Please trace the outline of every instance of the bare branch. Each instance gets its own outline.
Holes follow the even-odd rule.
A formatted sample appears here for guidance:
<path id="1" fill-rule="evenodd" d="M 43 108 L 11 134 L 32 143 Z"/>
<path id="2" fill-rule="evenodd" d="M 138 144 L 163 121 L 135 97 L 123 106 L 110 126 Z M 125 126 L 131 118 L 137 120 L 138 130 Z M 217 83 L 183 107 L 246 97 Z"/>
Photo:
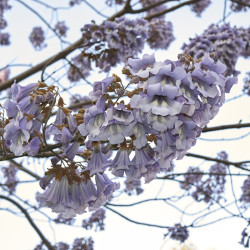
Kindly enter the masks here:
<path id="1" fill-rule="evenodd" d="M 223 160 L 202 155 L 195 154 L 191 153 L 187 153 L 186 156 L 191 157 L 202 159 L 209 161 L 212 161 L 222 163 L 229 166 L 230 165 L 232 165 L 238 168 L 246 171 L 250 171 L 250 169 L 245 168 L 240 165 L 242 165 L 248 163 L 250 163 L 250 161 L 234 162 Z"/>
<path id="2" fill-rule="evenodd" d="M 185 2 L 184 2 L 172 7 L 167 9 L 145 17 L 146 20 L 150 20 L 156 17 L 158 17 L 170 12 L 171 12 L 184 6 L 196 3 L 197 2 L 201 0 L 190 0 Z"/>
<path id="3" fill-rule="evenodd" d="M 27 209 L 25 209 L 18 203 L 14 200 L 10 198 L 3 195 L 0 195 L 0 199 L 2 199 L 6 200 L 10 202 L 20 209 L 25 216 L 29 222 L 30 224 L 34 229 L 40 237 L 43 242 L 48 248 L 48 249 L 53 250 L 54 250 L 53 246 L 50 243 L 45 237 L 43 234 L 36 225 L 26 210 Z"/>
<path id="4" fill-rule="evenodd" d="M 28 174 L 33 177 L 37 180 L 40 180 L 41 177 L 38 175 L 34 173 L 28 169 L 24 168 L 21 164 L 16 162 L 17 161 L 11 160 L 9 161 L 14 165 L 20 170 Z"/>
<path id="5" fill-rule="evenodd" d="M 229 129 L 233 129 L 238 128 L 236 129 L 250 127 L 250 123 L 236 123 L 238 124 L 233 124 L 223 125 L 211 127 L 207 128 L 209 127 L 204 127 L 202 131 L 204 133 L 214 131 L 224 130 Z"/>
<path id="6" fill-rule="evenodd" d="M 113 209 L 109 207 L 107 206 L 109 205 L 104 205 L 107 209 L 118 215 L 128 221 L 136 224 L 141 225 L 153 227 L 160 228 L 170 228 L 167 226 L 163 226 L 152 224 L 145 223 L 136 221 L 129 218 L 120 213 Z"/>

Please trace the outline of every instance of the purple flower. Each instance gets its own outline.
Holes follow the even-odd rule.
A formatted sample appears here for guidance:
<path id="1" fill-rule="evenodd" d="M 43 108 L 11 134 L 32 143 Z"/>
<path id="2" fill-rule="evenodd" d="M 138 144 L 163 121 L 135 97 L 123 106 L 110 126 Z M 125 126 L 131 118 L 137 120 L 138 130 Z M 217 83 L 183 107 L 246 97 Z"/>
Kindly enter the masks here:
<path id="1" fill-rule="evenodd" d="M 16 187 L 18 183 L 18 179 L 16 175 L 18 170 L 14 164 L 10 163 L 8 167 L 3 167 L 2 169 L 4 176 L 5 180 L 4 183 L 7 187 L 10 194 L 12 194 L 16 191 Z"/>
<path id="2" fill-rule="evenodd" d="M 10 39 L 10 35 L 11 34 L 7 33 L 0 32 L 0 45 L 2 46 L 6 46 L 10 44 L 10 42 L 9 37 Z"/>
<path id="3" fill-rule="evenodd" d="M 136 195 L 140 195 L 144 190 L 141 187 L 141 182 L 140 180 L 136 180 L 129 178 L 127 178 L 125 182 L 126 188 L 124 190 L 128 195 L 132 195 L 134 192 L 135 190 Z"/>
<path id="4" fill-rule="evenodd" d="M 129 166 L 131 163 L 130 159 L 129 158 L 129 154 L 128 150 L 124 149 L 119 149 L 121 150 L 118 150 L 115 157 L 110 163 L 110 170 L 112 170 L 112 174 L 118 177 L 123 177 L 124 175 L 125 170 L 129 170 Z"/>
<path id="5" fill-rule="evenodd" d="M 103 81 L 94 82 L 93 86 L 93 90 L 90 94 L 91 97 L 93 101 L 95 101 L 101 97 L 103 95 L 104 95 L 107 89 L 112 83 L 114 81 L 114 77 L 109 77 L 102 80 Z"/>
<path id="6" fill-rule="evenodd" d="M 90 204 L 90 210 L 92 210 L 98 208 L 106 203 L 112 196 L 114 191 L 115 191 L 120 188 L 120 184 L 119 183 L 115 183 L 110 180 L 106 174 L 95 173 L 95 179 L 97 190 L 97 198 L 95 201 L 91 201 Z"/>
<path id="7" fill-rule="evenodd" d="M 43 27 L 34 27 L 29 37 L 29 39 L 31 43 L 36 50 L 41 50 L 47 46 L 45 43 L 45 37 L 44 32 L 42 28 Z"/>
<path id="8" fill-rule="evenodd" d="M 191 10 L 196 13 L 197 16 L 200 17 L 202 12 L 204 12 L 204 11 L 211 3 L 211 1 L 209 0 L 201 0 L 196 3 L 192 4 Z"/>
<path id="9" fill-rule="evenodd" d="M 94 242 L 92 238 L 92 237 L 88 238 L 76 238 L 73 243 L 72 248 L 72 250 L 94 250 Z"/>
<path id="10" fill-rule="evenodd" d="M 73 161 L 74 158 L 80 146 L 80 142 L 74 142 L 72 143 L 66 148 L 65 153 L 66 157 L 71 161 Z"/>
<path id="11" fill-rule="evenodd" d="M 33 137 L 35 138 L 32 138 L 30 142 L 25 146 L 25 151 L 26 151 L 28 155 L 32 156 L 36 156 L 39 150 L 40 141 L 38 137 Z"/>
<path id="12" fill-rule="evenodd" d="M 240 201 L 247 207 L 249 207 L 250 199 L 250 177 L 248 177 L 243 183 L 242 188 L 241 186 L 242 191 L 241 198 L 240 196 Z"/>
<path id="13" fill-rule="evenodd" d="M 141 177 L 145 177 L 145 183 L 147 183 L 154 179 L 156 177 L 156 173 L 160 172 L 160 168 L 158 163 L 156 159 L 154 157 L 154 152 L 151 147 L 147 144 L 146 146 L 140 149 L 135 149 L 135 155 L 128 170 L 125 171 L 128 177 L 134 179 L 140 179 Z"/>
<path id="14" fill-rule="evenodd" d="M 7 140 L 11 141 L 10 148 L 11 152 L 13 152 L 16 156 L 20 156 L 21 155 L 26 151 L 24 143 L 27 143 L 30 137 L 30 135 L 27 129 L 27 122 L 26 117 L 22 118 L 21 117 L 20 121 L 16 121 L 12 123 L 7 124 L 4 128 L 5 131 L 3 136 L 5 140 Z"/>
<path id="15" fill-rule="evenodd" d="M 60 36 L 65 37 L 66 37 L 67 30 L 70 29 L 65 25 L 65 21 L 58 21 L 55 26 L 54 28 L 55 30 Z"/>
<path id="16" fill-rule="evenodd" d="M 72 64 L 69 69 L 67 74 L 68 78 L 71 82 L 76 82 L 87 77 L 90 73 L 91 69 L 91 65 L 90 60 L 88 57 L 81 54 L 79 54 L 72 58 Z"/>
<path id="17" fill-rule="evenodd" d="M 90 218 L 87 220 L 83 220 L 82 223 L 82 227 L 88 230 L 93 228 L 94 225 L 95 227 L 95 231 L 99 230 L 102 231 L 104 230 L 104 223 L 105 215 L 105 211 L 102 207 L 91 214 Z"/>
<path id="18" fill-rule="evenodd" d="M 10 69 L 9 68 L 5 68 L 1 70 L 0 71 L 0 83 L 4 82 L 8 80 L 10 75 Z"/>
<path id="19" fill-rule="evenodd" d="M 179 224 L 175 224 L 173 227 L 169 227 L 168 229 L 168 233 L 164 235 L 166 236 L 164 237 L 168 236 L 172 239 L 180 241 L 180 242 L 184 242 L 189 236 L 189 234 L 188 230 L 186 226 L 182 226 L 182 225 L 178 223 Z"/>
<path id="20" fill-rule="evenodd" d="M 68 181 L 67 177 L 63 176 L 61 180 L 55 179 L 51 185 L 48 185 L 48 187 L 42 195 L 40 195 L 40 200 L 47 203 L 45 204 L 51 208 L 53 212 L 62 214 L 63 218 L 69 218 L 74 217 L 78 214 L 82 214 L 88 206 L 88 202 L 96 198 L 92 192 L 89 188 L 88 183 L 83 180 L 77 181 L 73 180 L 71 184 Z"/>
<path id="21" fill-rule="evenodd" d="M 99 146 L 95 146 L 95 147 L 92 153 L 90 160 L 89 160 L 87 168 L 86 167 L 85 171 L 90 171 L 90 174 L 91 176 L 96 173 L 103 173 L 104 169 L 108 166 L 108 161 L 104 155 L 101 151 Z"/>

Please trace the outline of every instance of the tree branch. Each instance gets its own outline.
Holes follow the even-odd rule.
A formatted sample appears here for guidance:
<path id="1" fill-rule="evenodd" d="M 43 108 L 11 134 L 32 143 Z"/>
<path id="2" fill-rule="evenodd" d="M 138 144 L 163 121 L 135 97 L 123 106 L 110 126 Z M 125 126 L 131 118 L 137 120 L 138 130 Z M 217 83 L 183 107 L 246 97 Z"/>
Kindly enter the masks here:
<path id="1" fill-rule="evenodd" d="M 248 163 L 250 163 L 250 161 L 234 162 L 222 160 L 215 158 L 210 157 L 202 155 L 195 154 L 191 153 L 187 153 L 185 156 L 197 158 L 202 159 L 209 161 L 212 161 L 222 163 L 229 166 L 230 165 L 232 165 L 238 168 L 246 171 L 250 171 L 250 169 L 245 168 L 240 165 L 242 165 Z"/>
<path id="2" fill-rule="evenodd" d="M 20 170 L 28 174 L 33 177 L 37 180 L 40 180 L 41 177 L 38 175 L 34 173 L 28 169 L 25 168 L 20 164 L 13 160 L 8 160 Z"/>
<path id="3" fill-rule="evenodd" d="M 64 58 L 73 51 L 81 46 L 84 40 L 84 38 L 81 38 L 71 45 L 66 48 L 60 52 L 47 59 L 36 65 L 30 69 L 0 84 L 0 91 L 4 90 L 8 88 L 13 84 L 16 79 L 17 83 L 36 73 L 42 70 L 57 61 Z"/>
<path id="4" fill-rule="evenodd" d="M 122 214 L 111 208 L 106 205 L 104 205 L 107 209 L 118 215 L 128 221 L 136 224 L 141 225 L 153 227 L 162 228 L 170 228 L 167 226 L 163 226 L 152 224 L 145 223 L 141 222 L 135 221 L 127 217 Z"/>
<path id="5" fill-rule="evenodd" d="M 233 124 L 223 125 L 211 127 L 207 128 L 209 127 L 204 127 L 202 131 L 204 133 L 213 131 L 224 130 L 229 129 L 233 129 L 238 128 L 236 129 L 250 127 L 250 123 L 236 123 L 238 124 Z"/>
<path id="6" fill-rule="evenodd" d="M 171 12 L 184 6 L 187 5 L 193 4 L 201 0 L 190 0 L 185 2 L 184 2 L 172 7 L 167 9 L 145 17 L 146 20 L 150 20 L 156 17 L 158 17 L 170 12 Z"/>
<path id="7" fill-rule="evenodd" d="M 29 222 L 30 224 L 34 229 L 40 237 L 41 239 L 48 248 L 48 249 L 53 250 L 54 250 L 54 248 L 50 243 L 45 237 L 36 225 L 26 210 L 18 203 L 14 200 L 10 198 L 3 195 L 0 195 L 0 199 L 2 199 L 6 200 L 10 202 L 20 209 L 25 216 Z"/>

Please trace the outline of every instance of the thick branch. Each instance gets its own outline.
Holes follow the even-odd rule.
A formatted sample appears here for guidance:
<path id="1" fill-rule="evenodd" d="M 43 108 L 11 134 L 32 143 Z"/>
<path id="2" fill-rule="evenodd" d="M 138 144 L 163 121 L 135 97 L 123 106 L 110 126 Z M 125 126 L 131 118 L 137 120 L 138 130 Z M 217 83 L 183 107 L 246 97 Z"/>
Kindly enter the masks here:
<path id="1" fill-rule="evenodd" d="M 6 81 L 0 85 L 0 91 L 4 90 L 10 87 L 14 82 L 15 79 L 18 83 L 19 82 L 36 73 L 42 70 L 46 67 L 61 59 L 65 58 L 66 56 L 81 46 L 84 40 L 85 39 L 81 38 L 71 45 L 60 52 L 47 59 L 31 68 L 28 70 Z"/>
<path id="2" fill-rule="evenodd" d="M 18 203 L 14 200 L 8 197 L 1 195 L 0 194 L 0 199 L 4 199 L 10 202 L 20 209 L 25 216 L 29 222 L 30 224 L 34 229 L 40 237 L 43 242 L 48 248 L 48 249 L 53 250 L 54 250 L 54 248 L 50 243 L 45 237 L 36 225 L 26 210 Z"/>

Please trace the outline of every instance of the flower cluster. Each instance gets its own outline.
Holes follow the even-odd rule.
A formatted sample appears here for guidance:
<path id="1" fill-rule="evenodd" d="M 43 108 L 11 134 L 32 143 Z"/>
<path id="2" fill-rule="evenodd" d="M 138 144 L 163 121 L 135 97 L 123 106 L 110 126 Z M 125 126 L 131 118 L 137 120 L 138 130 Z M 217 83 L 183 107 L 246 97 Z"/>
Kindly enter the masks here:
<path id="1" fill-rule="evenodd" d="M 178 223 L 179 224 L 175 224 L 173 227 L 169 227 L 168 229 L 168 233 L 164 235 L 165 237 L 168 236 L 172 239 L 175 240 L 182 242 L 187 241 L 185 240 L 189 237 L 189 233 L 188 230 L 186 226 L 182 226 L 182 225 Z"/>
<path id="2" fill-rule="evenodd" d="M 105 210 L 102 207 L 91 214 L 90 218 L 87 220 L 83 220 L 82 223 L 82 227 L 88 230 L 93 228 L 94 225 L 95 227 L 95 231 L 103 231 L 104 229 Z"/>
<path id="3" fill-rule="evenodd" d="M 228 24 L 224 24 L 219 26 L 212 24 L 205 30 L 203 34 L 194 38 L 190 40 L 188 44 L 184 44 L 182 48 L 184 52 L 188 52 L 192 57 L 198 59 L 202 58 L 205 54 L 210 52 L 215 51 L 215 59 L 218 59 L 224 63 L 227 67 L 226 75 L 237 74 L 235 67 L 238 57 L 246 52 L 247 47 L 247 43 L 249 43 L 249 36 L 246 29 L 233 27 L 233 28 Z"/>
<path id="4" fill-rule="evenodd" d="M 7 99 L 3 105 L 9 118 L 6 122 L 4 129 L 3 137 L 5 140 L 5 147 L 10 149 L 16 156 L 20 156 L 26 152 L 28 155 L 33 156 L 37 154 L 40 146 L 40 142 L 41 138 L 40 130 L 42 122 L 45 117 L 51 103 L 54 99 L 54 86 L 49 87 L 45 84 L 41 82 L 37 83 L 32 83 L 25 86 L 21 86 L 14 83 L 11 88 L 12 92 L 12 100 Z"/>
<path id="5" fill-rule="evenodd" d="M 125 1 L 123 0 L 106 0 L 106 2 L 105 2 L 107 6 L 112 7 L 115 3 L 117 5 L 121 5 L 125 3 Z"/>
<path id="6" fill-rule="evenodd" d="M 78 81 L 82 78 L 88 76 L 91 69 L 91 61 L 95 62 L 96 66 L 107 73 L 112 66 L 122 62 L 126 62 L 129 57 L 135 56 L 142 51 L 146 42 L 148 43 L 151 48 L 164 49 L 168 48 L 171 42 L 174 40 L 173 33 L 172 23 L 162 20 L 158 20 L 147 21 L 143 19 L 139 19 L 131 20 L 123 17 L 115 19 L 115 21 L 107 21 L 102 25 L 97 25 L 93 23 L 85 25 L 82 29 L 82 32 L 84 40 L 84 52 L 76 56 L 72 60 L 72 64 L 69 69 L 68 74 L 68 79 L 73 82 Z M 162 39 L 155 39 L 160 37 Z"/>
<path id="7" fill-rule="evenodd" d="M 241 188 L 242 190 L 242 194 L 240 200 L 243 204 L 244 202 L 245 207 L 248 208 L 250 203 L 250 178 L 248 175 L 248 177 L 244 182 L 242 187 Z"/>
<path id="8" fill-rule="evenodd" d="M 58 21 L 55 25 L 54 29 L 60 36 L 65 37 L 66 37 L 67 30 L 70 29 L 66 26 L 65 21 Z"/>
<path id="9" fill-rule="evenodd" d="M 5 29 L 7 26 L 7 22 L 4 18 L 4 13 L 5 11 L 10 9 L 12 7 L 8 4 L 8 0 L 1 0 L 0 3 L 0 45 L 8 45 L 10 44 L 9 37 L 10 36 L 9 33 L 2 32 L 1 30 Z"/>
<path id="10" fill-rule="evenodd" d="M 92 237 L 88 238 L 76 238 L 73 243 L 72 250 L 93 250 L 94 248 L 94 242 L 92 238 Z"/>
<path id="11" fill-rule="evenodd" d="M 180 187 L 185 190 L 187 190 L 196 201 L 203 201 L 207 203 L 214 204 L 212 203 L 217 202 L 221 199 L 224 192 L 225 186 L 226 181 L 227 167 L 224 163 L 218 162 L 210 167 L 209 174 L 208 178 L 204 179 L 203 172 L 197 167 L 189 167 L 188 173 L 184 175 L 184 181 L 180 183 Z M 222 151 L 218 155 L 217 159 L 223 161 L 227 160 L 227 156 L 226 152 Z"/>
<path id="12" fill-rule="evenodd" d="M 0 30 L 0 45 L 5 46 L 10 44 L 10 39 L 9 41 L 10 36 L 9 33 L 1 32 Z"/>
<path id="13" fill-rule="evenodd" d="M 46 174 L 40 181 L 40 185 L 45 191 L 39 198 L 46 203 L 47 206 L 51 208 L 53 212 L 60 213 L 63 218 L 70 218 L 76 216 L 76 214 L 81 214 L 85 212 L 88 207 L 90 211 L 95 210 L 106 203 L 108 199 L 112 196 L 113 192 L 119 188 L 118 184 L 113 182 L 108 178 L 106 174 L 102 173 L 98 173 L 94 174 L 95 180 L 95 185 L 94 183 L 89 175 L 85 171 L 82 176 L 77 175 L 76 171 L 72 168 L 62 168 L 58 166 L 49 170 Z M 50 185 L 50 183 L 53 179 L 53 181 Z"/>
<path id="14" fill-rule="evenodd" d="M 250 5 L 250 1 L 248 0 L 238 0 L 237 2 L 233 2 L 232 0 L 230 7 L 234 12 L 236 12 L 247 11 L 247 7 L 248 9 Z"/>
<path id="15" fill-rule="evenodd" d="M 76 5 L 80 5 L 82 1 L 80 0 L 70 0 L 69 3 L 70 7 L 72 7 Z"/>
<path id="16" fill-rule="evenodd" d="M 10 163 L 8 167 L 3 167 L 2 169 L 5 179 L 4 183 L 8 189 L 9 193 L 12 194 L 15 192 L 18 181 L 16 174 L 18 170 L 14 164 Z"/>
<path id="17" fill-rule="evenodd" d="M 250 72 L 248 72 L 247 71 L 246 76 L 243 80 L 244 81 L 243 92 L 248 95 L 250 96 Z"/>
<path id="18" fill-rule="evenodd" d="M 4 123 L 4 139 L 6 153 L 18 156 L 25 154 L 33 156 L 40 154 L 45 150 L 58 149 L 52 152 L 51 167 L 40 181 L 40 186 L 46 191 L 42 194 L 38 195 L 39 203 L 47 206 L 64 218 L 69 218 L 87 211 L 96 210 L 110 199 L 115 191 L 119 188 L 119 184 L 111 181 L 107 175 L 108 170 L 116 177 L 126 176 L 128 180 L 137 181 L 144 177 L 146 184 L 154 179 L 157 173 L 172 169 L 172 159 L 181 159 L 195 143 L 203 128 L 218 112 L 225 99 L 225 95 L 238 80 L 233 77 L 223 77 L 226 66 L 219 61 L 214 61 L 211 56 L 207 54 L 201 60 L 195 60 L 187 54 L 181 54 L 178 61 L 167 60 L 163 62 L 156 62 L 153 55 L 144 55 L 142 59 L 129 59 L 127 67 L 123 69 L 123 73 L 130 79 L 128 85 L 124 86 L 120 78 L 116 75 L 104 79 L 93 84 L 93 91 L 89 94 L 93 103 L 85 109 L 81 108 L 74 113 L 69 109 L 64 107 L 64 102 L 53 85 L 48 87 L 44 82 L 34 83 L 24 86 L 20 86 L 15 83 L 12 87 L 12 100 L 7 99 L 4 105 L 8 118 Z M 211 182 L 222 185 L 222 180 L 211 176 Z M 50 117 L 55 106 L 57 109 L 55 117 Z M 47 141 L 51 141 L 55 144 L 48 145 Z M 73 161 L 76 156 L 81 160 Z M 216 170 L 211 169 L 211 173 Z"/>
<path id="19" fill-rule="evenodd" d="M 93 250 L 94 248 L 94 242 L 92 238 L 92 237 L 88 238 L 76 238 L 71 246 L 66 243 L 62 242 L 60 242 L 56 243 L 53 247 L 53 249 L 58 250 Z M 33 249 L 36 250 L 47 250 L 47 246 L 46 248 L 43 242 L 39 244 Z"/>
<path id="20" fill-rule="evenodd" d="M 58 216 L 55 220 L 54 218 L 54 222 L 60 224 L 73 225 L 75 223 L 75 219 L 73 218 L 66 218 L 68 219 L 61 217 L 63 216 L 58 215 Z"/>
<path id="21" fill-rule="evenodd" d="M 67 75 L 68 79 L 72 82 L 76 82 L 89 76 L 91 69 L 91 62 L 89 58 L 83 54 L 82 53 L 78 55 L 77 55 L 70 60 L 72 60 L 72 64 L 69 69 L 67 73 Z"/>
<path id="22" fill-rule="evenodd" d="M 211 0 L 201 0 L 191 5 L 191 10 L 196 13 L 197 16 L 200 17 L 201 17 L 202 11 L 203 13 L 205 9 L 211 4 Z"/>
<path id="23" fill-rule="evenodd" d="M 163 11 L 167 8 L 165 4 L 160 4 L 162 5 L 159 5 L 146 11 L 146 16 L 149 16 L 159 12 Z M 146 7 L 153 6 L 151 5 L 156 4 L 160 1 L 156 0 L 140 0 L 141 5 L 145 8 Z M 164 15 L 160 15 L 162 16 L 157 17 L 157 19 L 163 20 L 165 18 Z M 154 19 L 156 20 L 156 18 Z"/>
<path id="24" fill-rule="evenodd" d="M 43 30 L 42 27 L 35 27 L 31 30 L 33 31 L 30 33 L 29 39 L 33 47 L 37 50 L 41 50 L 46 47 L 45 40 L 45 35 Z"/>
<path id="25" fill-rule="evenodd" d="M 10 69 L 6 68 L 5 68 L 1 70 L 0 71 L 0 83 L 2 83 L 8 80 L 9 78 L 10 73 Z"/>
<path id="26" fill-rule="evenodd" d="M 131 195 L 135 192 L 136 195 L 140 195 L 144 190 L 141 187 L 141 180 L 136 180 L 128 178 L 127 178 L 125 182 L 125 187 L 124 191 L 129 195 Z"/>
<path id="27" fill-rule="evenodd" d="M 180 182 L 180 187 L 185 190 L 189 190 L 196 186 L 202 185 L 201 184 L 201 180 L 203 176 L 203 172 L 201 171 L 199 167 L 189 167 L 186 174 L 184 174 L 184 181 Z"/>

